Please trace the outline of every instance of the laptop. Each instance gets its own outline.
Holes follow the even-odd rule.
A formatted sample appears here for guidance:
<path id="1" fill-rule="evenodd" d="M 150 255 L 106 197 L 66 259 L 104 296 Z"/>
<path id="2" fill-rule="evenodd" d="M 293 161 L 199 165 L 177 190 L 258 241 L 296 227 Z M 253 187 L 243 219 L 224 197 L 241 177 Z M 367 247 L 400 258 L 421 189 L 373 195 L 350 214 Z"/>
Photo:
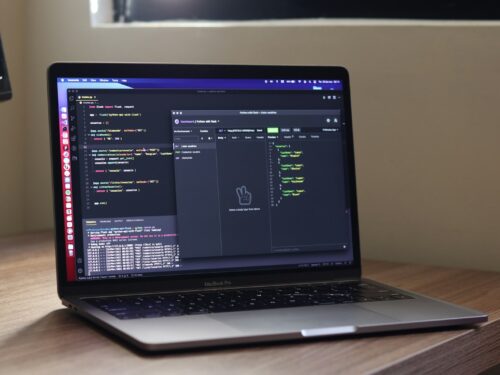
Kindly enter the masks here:
<path id="1" fill-rule="evenodd" d="M 8 100 L 12 98 L 12 94 L 11 87 L 8 74 L 6 61 L 4 56 L 1 37 L 0 38 L 0 102 Z"/>
<path id="2" fill-rule="evenodd" d="M 356 194 L 350 95 L 348 72 L 342 67 L 56 63 L 48 69 L 48 76 L 55 218 L 58 293 L 63 305 L 141 349 L 154 351 L 281 340 L 301 340 L 321 337 L 472 324 L 488 320 L 486 314 L 362 278 Z"/>

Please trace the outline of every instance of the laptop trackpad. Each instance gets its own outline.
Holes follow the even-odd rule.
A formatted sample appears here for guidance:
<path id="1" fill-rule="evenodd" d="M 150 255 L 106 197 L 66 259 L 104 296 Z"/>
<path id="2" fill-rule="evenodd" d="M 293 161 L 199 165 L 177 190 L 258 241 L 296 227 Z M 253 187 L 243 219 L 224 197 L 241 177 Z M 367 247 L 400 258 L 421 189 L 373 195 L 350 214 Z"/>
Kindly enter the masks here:
<path id="1" fill-rule="evenodd" d="M 385 315 L 364 309 L 358 305 L 350 304 L 345 304 L 341 305 L 315 306 L 279 309 L 248 311 L 233 313 L 213 314 L 212 318 L 243 332 L 254 333 L 261 332 L 265 333 L 278 332 L 300 331 L 304 329 L 309 329 L 325 327 L 346 326 L 356 326 L 388 323 L 395 322 L 395 319 Z"/>

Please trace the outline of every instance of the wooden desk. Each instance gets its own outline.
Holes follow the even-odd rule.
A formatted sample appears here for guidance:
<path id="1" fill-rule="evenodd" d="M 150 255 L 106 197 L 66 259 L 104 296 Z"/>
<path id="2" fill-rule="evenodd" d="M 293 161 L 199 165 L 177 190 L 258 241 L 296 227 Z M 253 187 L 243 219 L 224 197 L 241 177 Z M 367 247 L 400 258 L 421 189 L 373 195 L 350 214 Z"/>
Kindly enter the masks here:
<path id="1" fill-rule="evenodd" d="M 372 261 L 365 261 L 365 275 L 373 279 L 487 312 L 490 316 L 490 321 L 474 329 L 453 329 L 418 332 L 382 334 L 304 342 L 258 345 L 155 355 L 139 353 L 62 307 L 56 295 L 53 243 L 50 232 L 0 240 L 0 374 L 9 374 L 14 372 L 43 374 L 47 373 L 142 374 L 157 373 L 161 374 L 212 373 L 218 374 L 275 373 L 295 374 L 352 373 L 417 373 L 475 373 L 500 363 L 500 273 L 453 269 Z"/>

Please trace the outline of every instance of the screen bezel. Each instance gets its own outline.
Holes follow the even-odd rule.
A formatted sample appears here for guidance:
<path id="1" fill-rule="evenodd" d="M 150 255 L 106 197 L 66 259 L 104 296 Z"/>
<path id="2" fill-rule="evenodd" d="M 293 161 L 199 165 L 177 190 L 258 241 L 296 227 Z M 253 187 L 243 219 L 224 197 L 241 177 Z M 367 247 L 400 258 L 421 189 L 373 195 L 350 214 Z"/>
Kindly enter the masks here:
<path id="1" fill-rule="evenodd" d="M 360 278 L 361 271 L 359 233 L 356 191 L 352 124 L 349 79 L 347 70 L 343 67 L 297 66 L 199 65 L 161 64 L 100 63 L 53 63 L 48 70 L 49 121 L 51 145 L 55 230 L 55 243 L 58 293 L 60 297 L 68 295 L 93 295 L 97 294 L 146 292 L 159 291 L 201 289 L 212 285 L 231 286 L 282 284 L 293 282 L 303 282 Z M 207 78 L 268 79 L 301 77 L 305 79 L 323 79 L 342 80 L 344 97 L 349 180 L 349 196 L 351 203 L 351 221 L 353 240 L 353 264 L 318 268 L 300 268 L 256 270 L 243 270 L 191 275 L 168 275 L 157 277 L 144 277 L 125 279 L 77 281 L 68 282 L 66 275 L 66 254 L 64 234 L 64 220 L 61 183 L 58 106 L 57 81 L 59 77 L 70 78 L 86 77 L 101 78 L 115 77 L 120 78 Z"/>

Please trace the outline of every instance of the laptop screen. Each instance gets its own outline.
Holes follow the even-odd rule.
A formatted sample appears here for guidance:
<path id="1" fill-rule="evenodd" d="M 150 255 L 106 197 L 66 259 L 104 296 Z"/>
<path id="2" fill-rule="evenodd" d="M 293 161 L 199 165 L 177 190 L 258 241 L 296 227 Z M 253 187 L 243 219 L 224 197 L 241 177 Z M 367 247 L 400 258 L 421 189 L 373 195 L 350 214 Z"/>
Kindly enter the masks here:
<path id="1" fill-rule="evenodd" d="M 353 263 L 353 243 L 346 131 L 343 82 L 339 80 L 290 78 L 286 79 L 237 79 L 189 78 L 57 77 L 61 177 L 64 223 L 67 281 L 147 277 L 228 271 L 344 266 Z"/>

